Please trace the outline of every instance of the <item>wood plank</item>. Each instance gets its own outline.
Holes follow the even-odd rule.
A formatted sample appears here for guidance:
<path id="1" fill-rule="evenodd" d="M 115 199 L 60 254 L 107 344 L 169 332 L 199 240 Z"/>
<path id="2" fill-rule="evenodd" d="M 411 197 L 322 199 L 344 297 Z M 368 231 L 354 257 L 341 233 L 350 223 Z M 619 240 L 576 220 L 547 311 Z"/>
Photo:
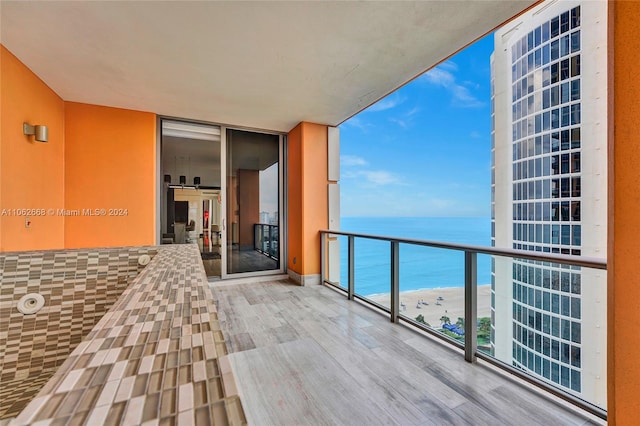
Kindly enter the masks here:
<path id="1" fill-rule="evenodd" d="M 405 326 L 390 323 L 388 317 L 360 303 L 348 301 L 345 296 L 323 286 L 297 286 L 281 281 L 223 286 L 213 289 L 218 301 L 220 323 L 234 353 L 229 355 L 248 420 L 254 424 L 361 424 L 440 425 L 563 424 L 572 425 L 585 424 L 588 419 L 495 372 L 484 364 L 468 364 L 459 350 L 427 337 Z"/>
<path id="2" fill-rule="evenodd" d="M 252 349 L 255 349 L 256 346 L 251 337 L 250 333 L 239 333 L 231 335 L 227 340 L 227 344 L 231 346 L 229 349 L 230 352 L 239 352 Z"/>
<path id="3" fill-rule="evenodd" d="M 375 404 L 363 390 L 350 385 L 350 377 L 339 364 L 311 339 L 304 339 L 298 341 L 232 354 L 229 357 L 237 382 L 248 422 L 252 424 L 390 424 L 395 423 L 385 410 Z"/>

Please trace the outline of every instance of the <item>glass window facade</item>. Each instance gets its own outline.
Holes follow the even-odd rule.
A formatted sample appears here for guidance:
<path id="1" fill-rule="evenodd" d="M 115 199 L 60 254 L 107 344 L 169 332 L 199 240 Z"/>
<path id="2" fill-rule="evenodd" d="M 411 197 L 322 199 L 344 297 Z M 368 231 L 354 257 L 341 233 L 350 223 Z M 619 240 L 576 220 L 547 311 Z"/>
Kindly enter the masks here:
<path id="1" fill-rule="evenodd" d="M 496 187 L 495 170 L 495 95 L 494 64 L 492 59 L 490 64 L 491 68 L 491 77 L 490 86 L 491 102 L 490 106 L 491 116 L 491 159 L 492 163 L 491 174 L 491 246 L 495 248 L 496 244 L 495 236 L 496 230 L 495 215 L 496 213 L 495 200 Z M 491 320 L 490 341 L 492 353 L 495 353 L 495 260 L 492 256 L 491 261 Z"/>
<path id="2" fill-rule="evenodd" d="M 512 240 L 514 249 L 551 253 L 581 255 L 581 199 L 582 193 L 581 170 L 581 44 L 580 6 L 562 13 L 530 31 L 511 45 L 511 63 L 512 201 Z M 513 259 L 513 338 L 512 343 L 513 365 L 577 393 L 581 392 L 582 352 L 581 319 L 581 268 Z"/>

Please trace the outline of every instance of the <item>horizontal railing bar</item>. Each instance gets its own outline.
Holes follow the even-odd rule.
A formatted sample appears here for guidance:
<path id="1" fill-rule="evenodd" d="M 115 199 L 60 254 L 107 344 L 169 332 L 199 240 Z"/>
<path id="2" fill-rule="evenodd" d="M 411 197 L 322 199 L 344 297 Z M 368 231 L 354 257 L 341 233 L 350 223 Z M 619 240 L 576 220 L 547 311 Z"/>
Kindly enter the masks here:
<path id="1" fill-rule="evenodd" d="M 607 270 L 607 263 L 604 259 L 558 254 L 542 254 L 539 252 L 533 252 L 511 249 L 453 243 L 448 243 L 435 241 L 365 234 L 341 231 L 320 230 L 321 234 L 350 236 L 362 238 L 402 243 L 445 249 L 472 252 L 483 254 L 510 257 L 518 259 L 523 259 L 591 268 L 603 270 Z"/>
<path id="2" fill-rule="evenodd" d="M 428 333 L 429 335 L 437 338 L 444 341 L 449 344 L 458 348 L 464 350 L 464 344 L 436 330 L 435 328 L 426 326 L 403 314 L 400 314 L 399 317 L 401 320 L 419 329 L 424 332 Z"/>
<path id="3" fill-rule="evenodd" d="M 608 416 L 607 411 L 573 395 L 569 393 L 557 388 L 549 383 L 538 379 L 531 375 L 499 360 L 481 351 L 476 351 L 476 357 L 521 379 L 535 386 L 540 388 L 549 393 L 578 407 L 583 410 L 600 418 L 606 421 Z"/>
<path id="4" fill-rule="evenodd" d="M 340 283 L 336 283 L 327 279 L 323 280 L 323 283 L 330 285 L 337 288 L 341 290 L 347 291 L 347 288 L 346 288 L 342 286 L 338 284 Z"/>
<path id="5" fill-rule="evenodd" d="M 354 293 L 354 298 L 371 305 L 385 312 L 386 313 L 390 314 L 391 312 L 390 308 L 387 307 L 374 301 L 369 299 L 364 296 L 359 295 Z"/>
<path id="6" fill-rule="evenodd" d="M 354 293 L 354 298 L 373 306 L 387 313 L 391 312 L 390 308 L 376 302 L 365 297 Z M 331 281 L 325 280 L 324 284 L 332 286 L 338 290 L 344 292 L 348 297 L 348 290 L 341 286 Z"/>

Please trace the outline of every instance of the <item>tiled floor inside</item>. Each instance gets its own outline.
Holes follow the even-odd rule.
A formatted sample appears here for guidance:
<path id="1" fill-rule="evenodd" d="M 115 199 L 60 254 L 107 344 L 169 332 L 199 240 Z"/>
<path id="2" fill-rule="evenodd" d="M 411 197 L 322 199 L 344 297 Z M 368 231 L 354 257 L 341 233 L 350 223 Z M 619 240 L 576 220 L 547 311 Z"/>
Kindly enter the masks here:
<path id="1" fill-rule="evenodd" d="M 279 266 L 277 261 L 265 255 L 254 250 L 239 251 L 234 249 L 231 253 L 229 273 L 238 273 L 254 271 L 273 270 L 278 268 Z M 206 273 L 207 277 L 215 277 L 219 278 L 221 275 L 221 258 L 209 258 L 205 255 L 202 260 Z"/>

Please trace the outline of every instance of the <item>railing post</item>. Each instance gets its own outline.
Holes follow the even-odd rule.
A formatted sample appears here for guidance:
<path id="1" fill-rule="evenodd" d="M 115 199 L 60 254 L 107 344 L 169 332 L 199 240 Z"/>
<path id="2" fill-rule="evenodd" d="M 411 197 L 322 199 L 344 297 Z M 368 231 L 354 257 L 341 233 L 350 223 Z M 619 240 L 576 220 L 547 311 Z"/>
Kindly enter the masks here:
<path id="1" fill-rule="evenodd" d="M 400 305 L 399 300 L 399 242 L 395 241 L 391 241 L 391 308 L 391 322 L 398 323 Z"/>
<path id="2" fill-rule="evenodd" d="M 321 250 L 320 251 L 320 265 L 321 269 L 320 274 L 320 285 L 324 285 L 326 278 L 325 269 L 326 271 L 326 240 L 327 235 L 325 232 L 321 232 L 320 237 Z"/>
<path id="3" fill-rule="evenodd" d="M 355 238 L 352 236 L 348 236 L 348 281 L 347 285 L 348 289 L 347 295 L 349 300 L 354 300 L 354 295 L 355 274 L 354 263 L 355 253 L 354 242 Z"/>
<path id="4" fill-rule="evenodd" d="M 280 245 L 279 228 L 278 226 L 274 226 L 275 233 L 275 237 L 278 244 L 277 247 L 278 247 L 277 250 L 274 246 L 273 256 L 277 258 L 275 259 L 280 259 L 279 251 Z"/>
<path id="5" fill-rule="evenodd" d="M 271 235 L 272 235 L 271 230 L 272 230 L 271 225 L 267 225 L 267 253 L 270 257 L 271 256 L 272 250 L 271 244 L 272 246 Z"/>
<path id="6" fill-rule="evenodd" d="M 465 360 L 469 362 L 475 362 L 476 358 L 477 342 L 477 252 L 465 251 L 465 341 Z"/>
<path id="7" fill-rule="evenodd" d="M 259 226 L 258 224 L 254 224 L 253 230 L 254 234 L 254 250 L 259 250 L 259 239 L 258 232 Z"/>

